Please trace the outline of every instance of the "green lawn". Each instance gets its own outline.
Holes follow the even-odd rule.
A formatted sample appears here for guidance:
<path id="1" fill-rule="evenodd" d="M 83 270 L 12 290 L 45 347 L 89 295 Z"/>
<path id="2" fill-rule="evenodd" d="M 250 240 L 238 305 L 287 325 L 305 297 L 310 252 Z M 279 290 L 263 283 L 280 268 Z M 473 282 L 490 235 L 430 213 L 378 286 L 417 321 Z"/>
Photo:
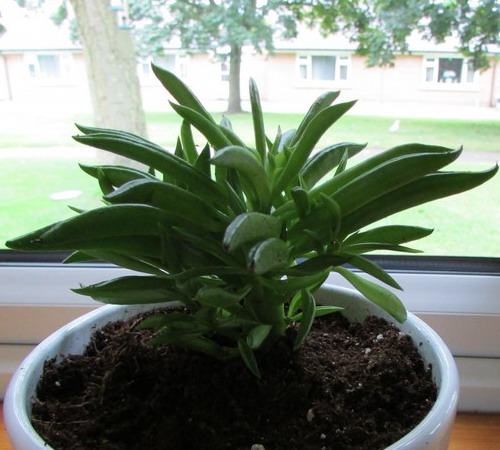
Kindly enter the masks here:
<path id="1" fill-rule="evenodd" d="M 66 207 L 70 205 L 85 208 L 99 206 L 99 194 L 96 182 L 80 170 L 76 162 L 72 160 L 36 160 L 2 159 L 0 171 L 0 195 L 2 206 L 0 210 L 0 248 L 4 247 L 5 240 L 74 214 Z M 415 243 L 415 247 L 424 250 L 429 254 L 476 256 L 500 256 L 500 175 L 476 190 L 455 197 L 441 200 L 426 206 L 422 206 L 401 214 L 398 218 L 391 219 L 389 223 L 413 224 L 434 228 L 435 232 L 425 240 Z M 84 192 L 80 197 L 72 200 L 51 200 L 50 194 L 76 189 Z M 462 164 L 457 168 L 476 170 L 487 168 L 484 164 L 471 163 L 466 166 Z"/>
<path id="2" fill-rule="evenodd" d="M 500 126 L 498 121 L 479 121 L 424 119 L 401 119 L 398 130 L 390 133 L 389 129 L 396 118 L 374 117 L 366 117 L 350 115 L 340 119 L 319 143 L 323 145 L 341 141 L 368 142 L 368 149 L 383 149 L 408 142 L 418 142 L 455 147 L 463 145 L 466 151 L 489 151 L 500 152 Z M 28 116 L 15 120 L 10 120 L 0 136 L 0 152 L 6 152 L 15 147 L 31 147 L 74 146 L 78 145 L 70 137 L 77 132 L 72 123 L 77 122 L 91 124 L 93 119 L 88 115 L 32 117 Z M 152 140 L 170 148 L 175 145 L 181 120 L 173 113 L 147 113 L 149 136 Z M 284 130 L 296 128 L 300 122 L 302 115 L 298 114 L 267 113 L 265 117 L 267 135 L 273 139 L 279 126 Z M 252 122 L 248 112 L 229 116 L 235 130 L 249 143 L 253 142 Z M 220 120 L 221 114 L 215 114 L 216 119 Z"/>
<path id="3" fill-rule="evenodd" d="M 466 151 L 491 151 L 500 152 L 500 123 L 496 121 L 483 121 L 471 122 L 463 120 L 407 119 L 400 119 L 399 130 L 390 133 L 389 129 L 396 119 L 383 117 L 365 117 L 352 115 L 341 118 L 323 138 L 319 144 L 325 146 L 332 143 L 343 141 L 349 141 L 361 143 L 368 142 L 368 149 L 383 149 L 409 142 L 417 142 L 447 146 L 454 148 L 463 145 Z M 176 116 L 170 114 L 152 113 L 147 115 L 150 138 L 166 146 L 174 146 L 180 124 Z M 303 115 L 299 114 L 289 114 L 265 113 L 266 133 L 273 140 L 279 125 L 282 130 L 297 128 Z M 228 116 L 233 124 L 233 129 L 247 142 L 251 143 L 253 139 L 251 116 L 247 113 Z M 216 119 L 220 120 L 221 114 L 215 114 Z"/>

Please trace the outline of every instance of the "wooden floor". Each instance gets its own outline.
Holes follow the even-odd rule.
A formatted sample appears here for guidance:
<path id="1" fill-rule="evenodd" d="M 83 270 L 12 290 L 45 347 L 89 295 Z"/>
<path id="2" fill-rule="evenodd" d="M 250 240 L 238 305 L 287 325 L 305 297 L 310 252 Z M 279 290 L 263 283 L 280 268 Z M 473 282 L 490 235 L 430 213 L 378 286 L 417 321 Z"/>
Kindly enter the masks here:
<path id="1" fill-rule="evenodd" d="M 500 450 L 500 414 L 491 415 L 481 414 L 459 414 L 456 421 L 449 450 Z M 3 420 L 3 413 L 0 407 L 0 450 L 12 450 L 7 438 Z"/>

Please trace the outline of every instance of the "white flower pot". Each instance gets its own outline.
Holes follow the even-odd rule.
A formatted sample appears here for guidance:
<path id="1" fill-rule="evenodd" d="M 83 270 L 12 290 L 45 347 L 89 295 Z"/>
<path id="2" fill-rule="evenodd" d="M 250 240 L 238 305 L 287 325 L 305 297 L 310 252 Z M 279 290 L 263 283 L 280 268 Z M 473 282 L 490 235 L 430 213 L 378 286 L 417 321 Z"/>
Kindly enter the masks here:
<path id="1" fill-rule="evenodd" d="M 31 401 L 34 396 L 38 381 L 42 373 L 44 360 L 61 355 L 82 353 L 95 329 L 103 326 L 108 322 L 126 318 L 157 305 L 134 307 L 106 306 L 87 314 L 58 330 L 37 346 L 22 363 L 15 373 L 8 387 L 4 403 L 4 416 L 6 428 L 14 450 L 46 450 L 50 449 L 38 435 L 30 424 Z M 457 369 L 452 356 L 444 343 L 437 334 L 413 314 L 409 314 L 407 321 L 397 327 L 412 337 L 426 363 L 432 365 L 434 379 L 438 386 L 438 394 L 436 402 L 427 416 L 409 433 L 401 439 L 387 448 L 387 450 L 443 450 L 447 449 L 455 416 L 459 389 Z M 350 321 L 360 321 L 370 315 L 376 315 L 392 321 L 390 317 L 354 290 L 325 285 L 316 295 L 318 303 L 339 305 L 345 308 L 344 314 Z"/>

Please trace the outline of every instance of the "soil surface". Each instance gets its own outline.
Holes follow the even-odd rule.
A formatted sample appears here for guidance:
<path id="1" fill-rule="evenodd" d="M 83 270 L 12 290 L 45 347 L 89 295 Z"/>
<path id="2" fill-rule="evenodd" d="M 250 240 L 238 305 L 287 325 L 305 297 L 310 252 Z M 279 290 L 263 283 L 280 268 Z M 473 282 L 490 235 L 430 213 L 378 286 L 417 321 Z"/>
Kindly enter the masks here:
<path id="1" fill-rule="evenodd" d="M 113 323 L 96 332 L 84 355 L 70 356 L 61 361 L 48 360 L 33 407 L 33 425 L 54 449 L 131 450 L 159 449 L 178 450 L 372 450 L 383 449 L 404 435 L 425 416 L 435 401 L 436 393 L 429 367 L 425 367 L 411 339 L 381 319 L 368 318 L 363 325 L 350 324 L 339 314 L 317 319 L 308 338 L 298 352 L 291 352 L 292 335 L 271 350 L 258 356 L 262 380 L 256 379 L 239 360 L 223 362 L 186 350 L 170 346 L 154 347 L 147 345 L 152 332 L 136 329 L 139 319 Z"/>

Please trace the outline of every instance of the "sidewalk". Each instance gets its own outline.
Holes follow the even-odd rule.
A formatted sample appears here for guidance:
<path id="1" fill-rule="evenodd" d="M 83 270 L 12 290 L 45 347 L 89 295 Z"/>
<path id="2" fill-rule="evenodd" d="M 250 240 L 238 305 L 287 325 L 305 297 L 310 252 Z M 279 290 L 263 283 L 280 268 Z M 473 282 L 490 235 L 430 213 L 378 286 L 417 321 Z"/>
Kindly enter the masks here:
<path id="1" fill-rule="evenodd" d="M 348 114 L 358 116 L 374 116 L 398 118 L 432 118 L 474 120 L 483 120 L 500 121 L 500 108 L 472 106 L 461 106 L 442 104 L 421 104 L 409 102 L 377 102 L 364 100 L 356 103 Z M 28 116 L 46 120 L 48 115 L 56 118 L 67 117 L 73 115 L 81 116 L 92 115 L 90 103 L 69 104 L 57 103 L 49 104 L 32 102 L 0 101 L 0 124 L 6 119 L 11 121 L 16 115 L 20 118 Z M 310 102 L 262 102 L 263 113 L 305 113 L 314 99 L 313 97 Z M 227 107 L 227 100 L 219 101 L 203 101 L 206 108 L 212 112 L 224 112 Z M 154 102 L 154 104 L 145 103 L 144 109 L 148 112 L 157 112 L 172 111 L 168 104 Z M 242 100 L 243 111 L 250 111 L 251 107 L 248 100 Z M 349 101 L 347 97 L 340 101 Z"/>

